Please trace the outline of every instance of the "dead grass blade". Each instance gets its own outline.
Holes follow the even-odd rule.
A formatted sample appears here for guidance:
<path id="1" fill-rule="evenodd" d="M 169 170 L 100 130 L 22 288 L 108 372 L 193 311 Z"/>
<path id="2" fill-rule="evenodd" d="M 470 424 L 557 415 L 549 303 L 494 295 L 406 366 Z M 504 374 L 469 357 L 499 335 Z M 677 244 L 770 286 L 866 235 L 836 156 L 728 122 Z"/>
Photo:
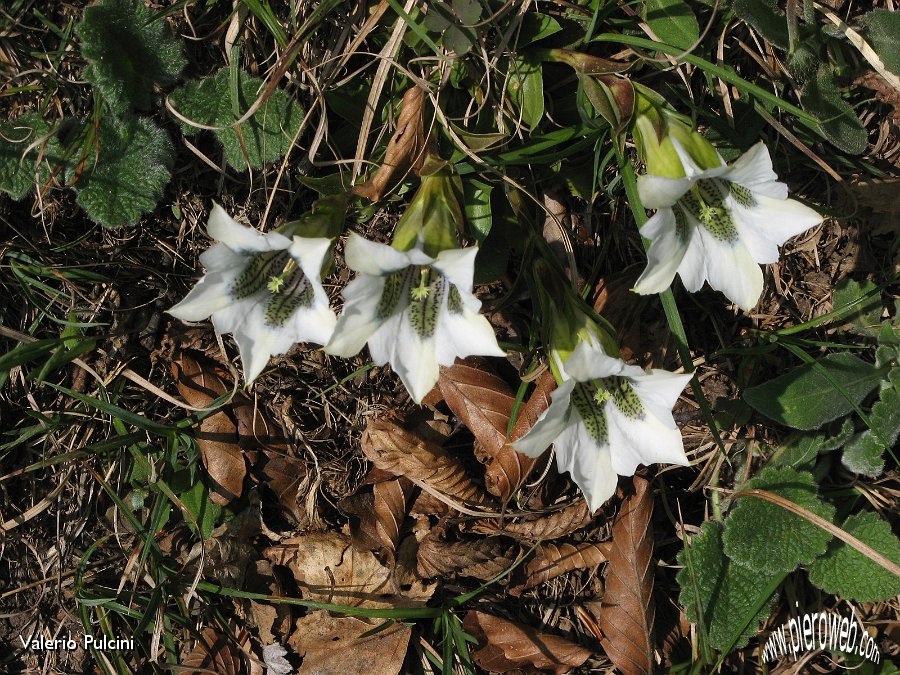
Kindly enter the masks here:
<path id="1" fill-rule="evenodd" d="M 453 574 L 472 577 L 482 580 L 489 580 L 495 578 L 508 568 L 518 559 L 519 548 L 507 539 L 500 537 L 494 537 L 450 543 L 440 541 L 433 530 L 419 545 L 417 557 L 417 573 L 424 578 L 433 578 Z"/>
<path id="2" fill-rule="evenodd" d="M 424 157 L 426 142 L 422 109 L 425 98 L 425 91 L 415 85 L 404 94 L 395 132 L 388 144 L 383 162 L 374 175 L 353 190 L 357 194 L 374 202 L 378 201 L 391 184 L 400 180 L 406 171 L 420 168 Z"/>
<path id="3" fill-rule="evenodd" d="M 217 503 L 225 505 L 243 493 L 243 482 L 247 472 L 243 450 L 240 446 L 237 425 L 223 408 L 199 421 L 196 437 L 205 467 L 216 489 L 209 496 Z M 188 404 L 195 407 L 207 407 L 212 401 L 232 390 L 217 374 L 212 366 L 183 351 L 172 364 L 172 370 L 179 392 Z"/>
<path id="4" fill-rule="evenodd" d="M 654 666 L 652 639 L 655 613 L 652 595 L 654 582 L 652 560 L 653 538 L 650 526 L 653 504 L 648 481 L 636 475 L 633 479 L 635 493 L 626 497 L 612 527 L 612 544 L 608 551 L 608 564 L 606 568 L 603 605 L 598 618 L 605 637 L 602 643 L 607 655 L 616 667 L 626 675 L 652 673 Z"/>
<path id="5" fill-rule="evenodd" d="M 366 457 L 377 467 L 426 485 L 437 491 L 464 501 L 484 504 L 487 495 L 467 475 L 461 463 L 439 446 L 403 429 L 397 425 L 385 420 L 370 419 L 361 439 L 361 448 Z"/>
<path id="6" fill-rule="evenodd" d="M 480 648 L 471 655 L 477 665 L 488 671 L 503 673 L 514 671 L 518 672 L 549 671 L 558 675 L 569 672 L 584 663 L 592 654 L 590 650 L 560 637 L 541 633 L 534 629 L 479 611 L 468 611 L 463 623 L 464 629 L 478 639 Z"/>

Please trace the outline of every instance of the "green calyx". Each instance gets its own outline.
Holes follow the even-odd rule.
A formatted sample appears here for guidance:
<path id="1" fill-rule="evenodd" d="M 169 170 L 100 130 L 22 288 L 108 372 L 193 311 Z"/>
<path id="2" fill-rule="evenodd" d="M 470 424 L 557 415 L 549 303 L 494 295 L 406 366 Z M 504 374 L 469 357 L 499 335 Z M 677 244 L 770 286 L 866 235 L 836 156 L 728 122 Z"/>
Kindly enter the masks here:
<path id="1" fill-rule="evenodd" d="M 316 238 L 320 237 L 335 239 L 343 232 L 350 200 L 349 192 L 340 194 L 325 196 L 318 199 L 313 203 L 310 211 L 304 214 L 297 220 L 287 222 L 276 230 L 288 237 L 296 235 L 308 238 Z"/>
<path id="2" fill-rule="evenodd" d="M 442 250 L 459 248 L 459 237 L 464 231 L 464 216 L 458 196 L 462 190 L 461 181 L 449 164 L 434 157 L 427 158 L 421 171 L 421 184 L 412 201 L 397 224 L 392 242 L 393 247 L 402 251 L 410 250 L 420 243 L 424 252 L 431 257 L 436 257 Z"/>

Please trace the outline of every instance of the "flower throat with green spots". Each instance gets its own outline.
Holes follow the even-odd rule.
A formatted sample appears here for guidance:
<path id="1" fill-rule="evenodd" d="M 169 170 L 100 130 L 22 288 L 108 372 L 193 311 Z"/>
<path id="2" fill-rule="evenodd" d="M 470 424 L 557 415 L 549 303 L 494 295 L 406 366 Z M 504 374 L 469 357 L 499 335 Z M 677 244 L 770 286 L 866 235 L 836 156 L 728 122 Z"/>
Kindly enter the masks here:
<path id="1" fill-rule="evenodd" d="M 644 407 L 639 397 L 626 377 L 610 376 L 585 382 L 577 382 L 572 393 L 572 402 L 589 433 L 599 445 L 608 441 L 608 426 L 605 405 L 609 401 L 629 420 L 641 419 L 644 414 Z"/>
<path id="2" fill-rule="evenodd" d="M 736 241 L 739 237 L 732 215 L 725 201 L 729 193 L 737 203 L 747 208 L 752 208 L 754 201 L 752 193 L 747 189 L 735 183 L 718 179 L 703 179 L 697 181 L 686 194 L 681 197 L 674 212 L 676 221 L 676 231 L 680 239 L 688 240 L 688 225 L 686 213 L 692 215 L 717 240 L 729 243 Z"/>
<path id="3" fill-rule="evenodd" d="M 442 275 L 429 266 L 414 265 L 393 273 L 386 277 L 383 291 L 376 310 L 378 318 L 383 320 L 408 306 L 411 325 L 418 336 L 423 339 L 433 336 L 437 328 L 437 322 L 444 296 L 447 295 L 447 310 L 452 314 L 462 314 L 463 303 L 458 289 Z"/>
<path id="4" fill-rule="evenodd" d="M 312 285 L 296 262 L 286 250 L 253 254 L 248 264 L 235 280 L 231 288 L 231 295 L 236 300 L 243 300 L 265 289 L 265 323 L 273 327 L 282 327 L 297 308 L 310 308 L 314 301 L 314 291 Z"/>

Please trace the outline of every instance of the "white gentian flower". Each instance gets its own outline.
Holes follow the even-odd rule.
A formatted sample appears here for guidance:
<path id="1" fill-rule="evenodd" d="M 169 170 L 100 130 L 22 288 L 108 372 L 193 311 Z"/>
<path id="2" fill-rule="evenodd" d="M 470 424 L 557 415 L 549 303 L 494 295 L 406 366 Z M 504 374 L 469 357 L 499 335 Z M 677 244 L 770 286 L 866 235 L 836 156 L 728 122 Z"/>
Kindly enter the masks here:
<path id="1" fill-rule="evenodd" d="M 345 249 L 345 263 L 360 274 L 344 290 L 344 307 L 330 342 L 325 347 L 326 353 L 344 357 L 355 356 L 367 342 L 373 360 L 378 366 L 389 362 L 416 403 L 420 403 L 439 379 L 439 365 L 451 366 L 457 358 L 472 355 L 503 356 L 490 323 L 478 313 L 482 303 L 471 293 L 476 247 L 441 250 L 434 259 L 422 251 L 419 245 L 405 252 L 351 233 Z"/>
<path id="2" fill-rule="evenodd" d="M 207 227 L 210 236 L 218 241 L 199 257 L 208 272 L 182 301 L 167 312 L 185 321 L 201 321 L 211 316 L 217 334 L 232 333 L 239 347 L 246 384 L 250 384 L 261 372 L 272 355 L 284 353 L 296 342 L 325 344 L 331 337 L 336 321 L 320 279 L 321 269 L 331 242 L 328 238 L 289 237 L 279 232 L 260 233 L 233 220 L 220 205 L 214 204 Z"/>
<path id="3" fill-rule="evenodd" d="M 778 247 L 790 238 L 822 222 L 823 217 L 812 209 L 788 197 L 788 187 L 777 179 L 767 147 L 760 141 L 729 167 L 722 161 L 721 166 L 702 171 L 677 141 L 672 139 L 687 174 L 683 179 L 644 174 L 638 178 L 638 191 L 644 206 L 657 211 L 640 230 L 642 235 L 651 240 L 647 267 L 637 281 L 634 290 L 642 294 L 660 293 L 670 285 L 676 273 L 680 275 L 686 289 L 696 293 L 707 279 L 713 289 L 722 291 L 731 301 L 747 311 L 756 305 L 763 291 L 763 276 L 759 265 L 777 262 L 779 256 Z"/>
<path id="4" fill-rule="evenodd" d="M 685 454 L 681 435 L 675 424 L 671 410 L 692 375 L 678 375 L 662 370 L 652 370 L 648 373 L 619 359 L 607 356 L 597 342 L 580 341 L 564 364 L 563 381 L 553 393 L 551 404 L 526 435 L 512 444 L 516 450 L 530 457 L 538 457 L 553 443 L 560 472 L 568 472 L 585 496 L 592 512 L 598 508 L 615 493 L 618 475 L 632 475 L 639 464 L 665 463 L 685 466 L 689 463 Z"/>

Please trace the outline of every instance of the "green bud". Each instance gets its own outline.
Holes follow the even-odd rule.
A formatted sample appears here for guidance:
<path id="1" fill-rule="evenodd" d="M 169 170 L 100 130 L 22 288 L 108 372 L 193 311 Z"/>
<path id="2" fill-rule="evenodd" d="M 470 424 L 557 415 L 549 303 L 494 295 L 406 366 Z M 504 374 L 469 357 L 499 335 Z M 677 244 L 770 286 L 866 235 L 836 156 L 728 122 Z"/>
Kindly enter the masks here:
<path id="1" fill-rule="evenodd" d="M 421 173 L 421 185 L 395 228 L 392 246 L 402 251 L 410 250 L 421 241 L 424 252 L 431 257 L 436 257 L 441 251 L 459 247 L 459 236 L 463 233 L 465 220 L 458 196 L 461 192 L 461 181 L 448 163 L 430 157 L 425 161 Z"/>
<path id="2" fill-rule="evenodd" d="M 349 192 L 340 194 L 322 197 L 313 202 L 310 212 L 306 213 L 297 220 L 287 222 L 276 230 L 288 237 L 295 235 L 310 238 L 323 237 L 333 239 L 339 236 L 343 231 L 350 200 Z"/>

